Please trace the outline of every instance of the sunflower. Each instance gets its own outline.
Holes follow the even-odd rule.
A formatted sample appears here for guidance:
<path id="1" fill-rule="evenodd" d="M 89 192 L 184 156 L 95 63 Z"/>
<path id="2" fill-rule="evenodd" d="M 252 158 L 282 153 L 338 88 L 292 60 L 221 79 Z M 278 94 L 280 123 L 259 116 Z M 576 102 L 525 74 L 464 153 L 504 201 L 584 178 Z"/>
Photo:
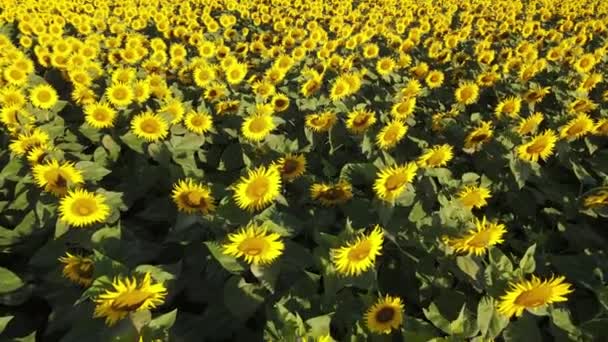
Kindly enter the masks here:
<path id="1" fill-rule="evenodd" d="M 137 80 L 133 85 L 133 94 L 134 100 L 138 103 L 142 103 L 146 102 L 149 98 L 151 93 L 151 88 L 148 80 Z"/>
<path id="2" fill-rule="evenodd" d="M 302 176 L 306 169 L 306 157 L 302 154 L 292 155 L 294 154 L 287 154 L 280 158 L 276 163 L 283 178 L 288 181 L 292 181 Z"/>
<path id="3" fill-rule="evenodd" d="M 590 53 L 586 53 L 581 56 L 576 60 L 575 60 L 573 64 L 575 70 L 581 74 L 585 74 L 589 72 L 597 63 L 598 62 L 594 54 Z"/>
<path id="4" fill-rule="evenodd" d="M 133 100 L 134 96 L 133 91 L 130 86 L 124 83 L 115 83 L 106 89 L 106 96 L 111 104 L 117 107 L 125 107 L 129 105 Z"/>
<path id="5" fill-rule="evenodd" d="M 38 165 L 42 163 L 48 155 L 50 151 L 55 150 L 53 149 L 55 148 L 44 145 L 42 146 L 37 146 L 29 150 L 27 154 L 26 158 L 32 167 L 33 168 Z"/>
<path id="6" fill-rule="evenodd" d="M 565 138 L 569 140 L 574 140 L 582 137 L 588 134 L 593 132 L 595 125 L 594 121 L 585 113 L 581 113 L 574 118 L 570 120 L 567 124 L 561 127 L 560 132 L 560 137 Z"/>
<path id="7" fill-rule="evenodd" d="M 59 209 L 60 214 L 59 216 L 60 220 L 67 222 L 69 225 L 77 227 L 84 227 L 96 223 L 103 222 L 109 216 L 110 210 L 109 206 L 105 202 L 105 196 L 89 192 L 83 189 L 76 189 L 67 191 L 67 195 L 60 200 Z"/>
<path id="8" fill-rule="evenodd" d="M 391 114 L 395 119 L 404 120 L 411 115 L 414 111 L 416 107 L 416 103 L 417 101 L 415 97 L 410 98 L 406 98 L 394 104 L 391 109 Z"/>
<path id="9" fill-rule="evenodd" d="M 276 124 L 274 123 L 273 118 L 271 114 L 254 114 L 247 117 L 242 124 L 241 129 L 242 135 L 247 139 L 253 141 L 260 141 L 264 139 L 272 130 L 276 128 Z"/>
<path id="10" fill-rule="evenodd" d="M 458 197 L 459 201 L 467 208 L 471 209 L 474 208 L 481 208 L 487 205 L 487 199 L 491 198 L 491 193 L 489 189 L 485 187 L 481 186 L 466 186 L 459 192 Z"/>
<path id="11" fill-rule="evenodd" d="M 469 133 L 465 139 L 465 143 L 464 145 L 465 149 L 476 149 L 491 139 L 493 135 L 492 123 L 489 121 L 483 121 L 480 126 L 479 126 Z"/>
<path id="12" fill-rule="evenodd" d="M 511 96 L 499 102 L 495 109 L 495 115 L 499 118 L 501 118 L 503 114 L 509 117 L 514 118 L 519 117 L 520 112 L 521 108 L 521 98 Z"/>
<path id="13" fill-rule="evenodd" d="M 6 67 L 4 70 L 4 78 L 9 84 L 17 86 L 21 86 L 27 83 L 28 74 L 15 65 L 11 65 L 13 66 Z"/>
<path id="14" fill-rule="evenodd" d="M 338 248 L 331 249 L 330 254 L 336 270 L 340 275 L 347 276 L 357 276 L 366 271 L 374 266 L 377 256 L 381 254 L 384 239 L 383 230 L 380 226 L 376 225 L 369 234 L 361 234 L 353 240 Z"/>
<path id="15" fill-rule="evenodd" d="M 342 204 L 346 202 L 352 198 L 352 188 L 351 184 L 344 180 L 341 180 L 334 184 L 318 183 L 313 184 L 310 188 L 311 198 L 319 201 L 325 206 L 333 206 L 338 204 Z"/>
<path id="16" fill-rule="evenodd" d="M 543 114 L 539 112 L 535 112 L 535 113 L 526 118 L 522 118 L 519 123 L 517 127 L 517 131 L 519 135 L 523 136 L 532 133 L 536 132 L 537 129 L 544 119 Z"/>
<path id="17" fill-rule="evenodd" d="M 396 64 L 395 60 L 393 58 L 389 57 L 383 57 L 378 60 L 376 64 L 376 71 L 381 75 L 388 75 L 392 73 L 395 68 Z"/>
<path id="18" fill-rule="evenodd" d="M 60 197 L 65 195 L 70 187 L 79 185 L 84 183 L 84 180 L 81 171 L 75 168 L 73 163 L 69 162 L 65 162 L 61 164 L 56 160 L 52 160 L 46 163 L 34 166 L 33 171 L 33 175 L 36 182 L 39 187 L 44 188 L 45 191 L 50 192 Z"/>
<path id="19" fill-rule="evenodd" d="M 82 256 L 78 255 L 73 255 L 66 252 L 66 255 L 58 259 L 64 266 L 62 272 L 64 276 L 73 282 L 82 286 L 88 287 L 93 281 L 94 261 L 89 257 Z"/>
<path id="20" fill-rule="evenodd" d="M 439 167 L 447 164 L 453 157 L 453 147 L 448 144 L 444 144 L 442 145 L 434 146 L 424 153 L 418 160 L 418 166 L 425 168 L 430 168 Z"/>
<path id="21" fill-rule="evenodd" d="M 326 111 L 320 113 L 314 114 L 310 114 L 306 116 L 305 121 L 306 126 L 316 132 L 325 132 L 329 130 L 336 123 L 337 119 L 336 114 L 330 111 Z"/>
<path id="22" fill-rule="evenodd" d="M 207 65 L 206 66 L 198 67 L 194 69 L 193 74 L 193 79 L 195 84 L 200 87 L 203 88 L 209 83 L 214 81 L 217 77 L 215 68 Z"/>
<path id="23" fill-rule="evenodd" d="M 180 181 L 173 186 L 172 198 L 180 211 L 190 214 L 197 212 L 200 212 L 205 215 L 212 213 L 215 209 L 214 199 L 209 188 L 189 178 Z"/>
<path id="24" fill-rule="evenodd" d="M 401 195 L 406 188 L 407 184 L 411 183 L 416 174 L 418 167 L 415 163 L 408 163 L 406 164 L 387 167 L 376 174 L 376 179 L 373 187 L 376 194 L 381 200 L 392 203 L 395 199 Z"/>
<path id="25" fill-rule="evenodd" d="M 241 208 L 252 212 L 261 209 L 265 207 L 274 201 L 276 197 L 280 195 L 281 189 L 281 176 L 279 170 L 276 166 L 265 167 L 261 166 L 253 170 L 249 170 L 247 176 L 243 176 L 237 184 L 233 188 L 235 192 L 235 198 L 237 205 Z"/>
<path id="26" fill-rule="evenodd" d="M 420 82 L 416 79 L 412 79 L 407 82 L 405 86 L 400 92 L 403 97 L 407 99 L 407 98 L 411 98 L 416 97 L 420 95 L 422 91 L 422 86 Z"/>
<path id="27" fill-rule="evenodd" d="M 351 94 L 350 83 L 345 78 L 341 77 L 338 77 L 334 82 L 331 88 L 330 93 L 330 99 L 333 101 L 337 101 L 342 99 Z"/>
<path id="28" fill-rule="evenodd" d="M 367 327 L 371 332 L 382 334 L 390 334 L 392 330 L 397 329 L 401 326 L 403 319 L 403 314 L 404 306 L 400 297 L 392 297 L 387 294 L 384 298 L 380 298 L 379 301 L 369 308 L 365 315 L 365 319 Z"/>
<path id="29" fill-rule="evenodd" d="M 593 101 L 589 99 L 585 96 L 579 96 L 568 104 L 568 110 L 572 113 L 580 114 L 581 113 L 588 113 L 594 110 L 598 107 L 598 104 L 594 103 Z"/>
<path id="30" fill-rule="evenodd" d="M 209 101 L 212 102 L 216 101 L 226 96 L 227 92 L 226 86 L 220 83 L 214 82 L 208 85 L 204 92 L 204 99 Z"/>
<path id="31" fill-rule="evenodd" d="M 372 59 L 377 57 L 379 52 L 379 48 L 377 44 L 373 43 L 368 43 L 370 44 L 366 44 L 363 48 L 363 57 L 367 59 Z"/>
<path id="32" fill-rule="evenodd" d="M 522 144 L 517 147 L 517 152 L 520 159 L 531 162 L 537 162 L 539 158 L 543 160 L 547 160 L 553 153 L 554 146 L 558 138 L 555 133 L 551 130 L 547 130 L 542 133 L 535 135 L 532 140 L 526 143 Z"/>
<path id="33" fill-rule="evenodd" d="M 247 263 L 257 265 L 267 265 L 273 263 L 278 257 L 282 255 L 285 245 L 281 240 L 281 236 L 276 233 L 269 233 L 265 227 L 250 223 L 250 224 L 236 232 L 228 235 L 228 242 L 223 245 L 223 253 L 232 256 L 239 258 L 243 258 Z"/>
<path id="34" fill-rule="evenodd" d="M 30 98 L 33 105 L 39 108 L 45 109 L 49 109 L 53 107 L 57 103 L 58 99 L 58 95 L 54 88 L 47 84 L 40 84 L 31 89 L 30 94 Z"/>
<path id="35" fill-rule="evenodd" d="M 248 71 L 247 64 L 236 62 L 226 68 L 225 72 L 226 76 L 226 81 L 232 85 L 236 85 L 242 82 L 246 75 Z"/>
<path id="36" fill-rule="evenodd" d="M 252 86 L 253 91 L 255 95 L 259 96 L 264 99 L 268 99 L 267 98 L 272 96 L 276 93 L 276 89 L 274 84 L 268 81 L 256 81 Z"/>
<path id="37" fill-rule="evenodd" d="M 481 221 L 477 218 L 472 222 L 475 224 L 475 228 L 470 229 L 463 235 L 457 238 L 447 238 L 446 243 L 458 253 L 464 253 L 470 255 L 483 255 L 489 247 L 496 245 L 504 241 L 503 236 L 506 232 L 506 227 L 502 224 L 494 222 L 487 222 L 485 215 Z"/>
<path id="38" fill-rule="evenodd" d="M 213 118 L 209 113 L 205 112 L 196 112 L 192 111 L 186 115 L 184 120 L 186 128 L 190 131 L 197 134 L 203 134 L 209 131 L 213 128 Z"/>
<path id="39" fill-rule="evenodd" d="M 96 297 L 94 301 L 96 304 L 94 318 L 105 317 L 105 321 L 108 326 L 112 326 L 129 315 L 132 312 L 154 309 L 158 306 L 163 304 L 167 293 L 166 287 L 161 283 L 153 283 L 149 272 L 146 272 L 142 277 L 135 277 L 114 278 L 112 285 L 112 289 L 107 289 Z"/>
<path id="40" fill-rule="evenodd" d="M 12 141 L 9 146 L 9 149 L 14 153 L 19 156 L 25 155 L 32 149 L 36 147 L 45 146 L 48 144 L 50 139 L 47 133 L 37 128 L 32 129 L 34 130 L 28 131 L 18 135 L 16 140 Z"/>
<path id="41" fill-rule="evenodd" d="M 443 73 L 442 72 L 437 70 L 433 70 L 426 76 L 425 81 L 428 87 L 431 89 L 440 88 L 443 83 L 445 77 Z"/>
<path id="42" fill-rule="evenodd" d="M 604 136 L 608 136 L 608 118 L 603 118 L 599 120 L 598 121 L 593 130 L 594 134 L 597 135 Z"/>
<path id="43" fill-rule="evenodd" d="M 598 192 L 589 196 L 585 197 L 583 205 L 587 208 L 594 208 L 599 207 L 608 206 L 608 191 L 604 190 L 602 190 Z"/>
<path id="44" fill-rule="evenodd" d="M 500 302 L 498 306 L 498 312 L 507 317 L 512 317 L 514 314 L 517 318 L 522 315 L 525 309 L 534 309 L 557 302 L 563 302 L 567 301 L 566 295 L 573 292 L 572 285 L 564 281 L 565 277 L 561 276 L 543 280 L 533 275 L 531 280 L 522 280 L 510 283 L 510 289 L 500 298 Z"/>
<path id="45" fill-rule="evenodd" d="M 99 129 L 106 128 L 114 126 L 114 121 L 117 114 L 115 110 L 108 104 L 104 102 L 97 102 L 89 104 L 84 107 L 85 119 L 88 124 L 92 127 Z"/>
<path id="46" fill-rule="evenodd" d="M 0 91 L 0 103 L 4 107 L 11 107 L 21 109 L 26 103 L 26 99 L 20 88 L 8 86 L 1 90 Z"/>
<path id="47" fill-rule="evenodd" d="M 168 123 L 161 117 L 157 114 L 150 112 L 144 112 L 134 117 L 131 122 L 131 128 L 134 134 L 138 137 L 146 140 L 150 142 L 157 141 L 165 138 L 168 134 Z"/>
<path id="48" fill-rule="evenodd" d="M 459 86 L 455 91 L 455 97 L 458 103 L 465 105 L 470 105 L 476 103 L 479 98 L 479 87 L 473 82 L 462 82 Z"/>
<path id="49" fill-rule="evenodd" d="M 408 130 L 408 126 L 404 125 L 400 120 L 393 120 L 381 129 L 376 136 L 376 144 L 379 148 L 383 150 L 387 150 L 392 148 L 396 146 L 404 137 Z"/>
<path id="50" fill-rule="evenodd" d="M 239 109 L 241 105 L 240 101 L 238 100 L 233 100 L 229 101 L 221 101 L 215 104 L 216 113 L 219 115 L 223 115 L 232 114 L 236 113 Z"/>
<path id="51" fill-rule="evenodd" d="M 356 110 L 349 113 L 346 121 L 346 125 L 349 130 L 350 131 L 355 134 L 361 134 L 363 133 L 376 122 L 376 117 L 374 111 L 362 110 Z"/>

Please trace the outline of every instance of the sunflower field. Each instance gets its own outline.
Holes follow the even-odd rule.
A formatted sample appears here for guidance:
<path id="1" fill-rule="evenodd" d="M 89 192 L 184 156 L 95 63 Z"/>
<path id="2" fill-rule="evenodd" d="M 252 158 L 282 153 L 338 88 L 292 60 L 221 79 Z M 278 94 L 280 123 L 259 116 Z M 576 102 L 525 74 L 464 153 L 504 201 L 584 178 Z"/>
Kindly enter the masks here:
<path id="1" fill-rule="evenodd" d="M 0 341 L 32 341 L 386 341 L 608 341 L 608 2 L 603 0 L 71 0 L 1 0 L 0 9 Z"/>

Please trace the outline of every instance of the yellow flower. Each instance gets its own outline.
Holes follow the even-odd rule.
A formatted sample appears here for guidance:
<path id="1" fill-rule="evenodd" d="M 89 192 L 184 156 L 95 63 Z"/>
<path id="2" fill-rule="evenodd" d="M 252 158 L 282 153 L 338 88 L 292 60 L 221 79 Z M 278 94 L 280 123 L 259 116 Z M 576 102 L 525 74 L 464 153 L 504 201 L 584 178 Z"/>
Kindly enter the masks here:
<path id="1" fill-rule="evenodd" d="M 475 208 L 481 208 L 487 205 L 487 199 L 491 198 L 491 193 L 489 189 L 482 186 L 465 186 L 465 188 L 460 191 L 458 195 L 459 200 L 465 207 L 470 209 Z"/>
<path id="2" fill-rule="evenodd" d="M 252 212 L 263 208 L 271 203 L 280 195 L 281 187 L 281 174 L 276 166 L 269 167 L 259 167 L 253 170 L 249 170 L 247 176 L 243 176 L 237 184 L 233 187 L 235 192 L 235 199 L 237 204 L 241 209 L 245 209 Z"/>
<path id="3" fill-rule="evenodd" d="M 412 97 L 413 98 L 406 98 L 401 101 L 396 103 L 392 106 L 391 113 L 395 119 L 404 120 L 411 115 L 414 111 L 416 107 L 416 102 L 417 102 L 416 98 Z"/>
<path id="4" fill-rule="evenodd" d="M 112 326 L 129 315 L 132 312 L 154 309 L 158 306 L 163 304 L 168 291 L 162 283 L 153 283 L 149 272 L 146 272 L 142 279 L 125 277 L 121 279 L 115 277 L 112 283 L 112 289 L 107 289 L 103 292 L 94 300 L 96 304 L 94 317 L 105 317 L 105 321 L 108 326 Z"/>
<path id="5" fill-rule="evenodd" d="M 608 118 L 603 118 L 599 120 L 598 121 L 593 130 L 594 134 L 597 135 L 604 136 L 608 136 Z"/>
<path id="6" fill-rule="evenodd" d="M 285 156 L 280 158 L 277 162 L 277 165 L 281 174 L 284 179 L 288 181 L 292 181 L 302 176 L 306 169 L 306 157 L 302 154 L 292 155 L 294 154 L 286 154 Z"/>
<path id="7" fill-rule="evenodd" d="M 84 107 L 85 119 L 88 124 L 92 127 L 99 129 L 106 128 L 114 126 L 114 121 L 117 114 L 115 110 L 111 106 L 104 102 L 100 103 L 93 103 L 89 104 Z"/>
<path id="8" fill-rule="evenodd" d="M 393 120 L 384 127 L 379 131 L 376 137 L 376 145 L 383 150 L 387 150 L 392 148 L 396 146 L 404 137 L 408 130 L 408 126 L 404 125 L 400 120 Z"/>
<path id="9" fill-rule="evenodd" d="M 338 77 L 334 82 L 331 88 L 330 95 L 330 99 L 333 101 L 337 101 L 342 99 L 351 94 L 350 83 L 344 78 L 342 77 Z"/>
<path id="10" fill-rule="evenodd" d="M 580 138 L 588 134 L 593 132 L 595 124 L 591 118 L 587 114 L 581 113 L 574 118 L 570 120 L 567 124 L 561 127 L 560 132 L 560 137 L 572 140 Z"/>
<path id="11" fill-rule="evenodd" d="M 376 122 L 376 117 L 374 111 L 360 110 L 356 110 L 349 113 L 346 122 L 346 126 L 351 132 L 355 134 L 359 134 L 363 133 Z"/>
<path id="12" fill-rule="evenodd" d="M 582 74 L 588 73 L 596 65 L 598 61 L 592 53 L 586 53 L 579 57 L 578 58 L 578 59 L 574 61 L 574 69 L 578 72 Z"/>
<path id="13" fill-rule="evenodd" d="M 357 276 L 373 267 L 375 263 L 377 256 L 381 254 L 384 238 L 382 228 L 377 224 L 369 234 L 361 234 L 355 239 L 338 248 L 330 249 L 331 257 L 337 272 L 342 275 L 347 276 Z"/>
<path id="14" fill-rule="evenodd" d="M 376 64 L 376 71 L 381 75 L 388 75 L 392 73 L 396 65 L 396 64 L 395 60 L 390 57 L 383 57 L 378 60 Z"/>
<path id="15" fill-rule="evenodd" d="M 277 93 L 272 97 L 271 102 L 273 106 L 275 112 L 279 113 L 284 111 L 288 108 L 290 104 L 290 100 L 289 99 L 285 94 Z"/>
<path id="16" fill-rule="evenodd" d="M 28 75 L 25 71 L 14 65 L 7 67 L 4 70 L 4 78 L 9 84 L 17 86 L 21 86 L 27 83 L 27 79 Z"/>
<path id="17" fill-rule="evenodd" d="M 471 82 L 462 82 L 456 90 L 455 93 L 455 97 L 458 103 L 465 105 L 470 105 L 476 103 L 479 97 L 479 87 L 475 83 Z"/>
<path id="18" fill-rule="evenodd" d="M 553 153 L 554 146 L 557 140 L 557 136 L 555 134 L 552 130 L 547 130 L 540 134 L 535 135 L 532 140 L 526 143 L 522 144 L 517 147 L 517 152 L 520 159 L 531 162 L 537 162 L 539 158 L 543 160 L 547 160 Z"/>
<path id="19" fill-rule="evenodd" d="M 506 227 L 502 224 L 494 222 L 487 222 L 485 215 L 481 221 L 477 218 L 474 220 L 475 228 L 470 229 L 463 236 L 456 238 L 447 238 L 446 243 L 458 253 L 462 253 L 478 255 L 483 255 L 487 250 L 490 247 L 498 244 L 504 242 L 503 236 L 506 232 Z"/>
<path id="20" fill-rule="evenodd" d="M 241 127 L 241 132 L 244 137 L 249 140 L 254 141 L 260 141 L 266 138 L 266 137 L 272 130 L 276 128 L 276 124 L 274 123 L 273 118 L 271 114 L 254 114 L 247 117 L 244 121 Z"/>
<path id="21" fill-rule="evenodd" d="M 596 109 L 598 106 L 597 104 L 590 100 L 585 96 L 580 96 L 568 104 L 568 108 L 570 112 L 578 114 L 583 113 L 588 113 Z"/>
<path id="22" fill-rule="evenodd" d="M 501 118 L 503 114 L 504 114 L 512 118 L 518 117 L 521 109 L 521 99 L 517 97 L 508 97 L 507 99 L 503 100 L 497 105 L 495 109 L 495 113 L 498 118 Z"/>
<path id="23" fill-rule="evenodd" d="M 372 332 L 380 334 L 390 334 L 392 330 L 398 329 L 401 325 L 403 320 L 403 314 L 404 306 L 400 297 L 392 297 L 387 295 L 383 298 L 382 298 L 370 308 L 368 310 L 365 315 L 366 324 L 369 330 Z"/>
<path id="24" fill-rule="evenodd" d="M 146 140 L 152 142 L 160 140 L 165 138 L 168 134 L 168 124 L 163 118 L 156 114 L 151 112 L 144 112 L 134 117 L 131 122 L 131 128 L 134 134 L 138 137 Z"/>
<path id="25" fill-rule="evenodd" d="M 23 133 L 18 135 L 17 139 L 10 143 L 9 148 L 12 152 L 19 156 L 25 155 L 33 148 L 42 146 L 46 146 L 50 139 L 47 133 L 35 127 L 32 131 Z"/>
<path id="26" fill-rule="evenodd" d="M 239 258 L 243 258 L 247 263 L 257 265 L 267 265 L 272 263 L 282 254 L 285 247 L 279 234 L 275 233 L 269 233 L 265 227 L 254 224 L 250 224 L 235 233 L 228 235 L 228 242 L 223 245 L 223 253 L 232 256 Z"/>
<path id="27" fill-rule="evenodd" d="M 200 87 L 203 88 L 208 84 L 216 79 L 216 72 L 214 68 L 210 66 L 206 65 L 204 66 L 195 68 L 193 72 L 193 79 L 195 84 Z"/>
<path id="28" fill-rule="evenodd" d="M 213 119 L 211 115 L 205 112 L 196 112 L 192 111 L 186 115 L 184 120 L 186 128 L 190 131 L 197 134 L 203 134 L 209 131 L 213 128 Z"/>
<path id="29" fill-rule="evenodd" d="M 483 121 L 480 126 L 479 126 L 469 133 L 465 139 L 465 143 L 464 147 L 467 149 L 476 149 L 491 139 L 493 135 L 493 131 L 491 122 L 487 121 Z"/>
<path id="30" fill-rule="evenodd" d="M 149 98 L 151 93 L 151 88 L 148 80 L 139 80 L 134 83 L 133 88 L 133 92 L 134 100 L 138 103 L 142 103 L 146 102 Z"/>
<path id="31" fill-rule="evenodd" d="M 336 123 L 337 119 L 336 114 L 330 111 L 320 113 L 307 115 L 305 121 L 306 126 L 316 132 L 325 132 L 329 130 Z"/>
<path id="32" fill-rule="evenodd" d="M 169 114 L 167 120 L 172 124 L 176 124 L 182 121 L 183 116 L 185 112 L 185 109 L 183 104 L 179 99 L 175 99 L 171 98 L 172 99 L 166 99 L 164 104 L 159 110 L 160 114 L 161 113 Z"/>
<path id="33" fill-rule="evenodd" d="M 429 73 L 425 79 L 427 86 L 431 89 L 439 88 L 443 83 L 445 75 L 440 71 L 436 70 L 434 70 L 430 72 Z"/>
<path id="34" fill-rule="evenodd" d="M 73 163 L 65 162 L 61 164 L 56 160 L 53 160 L 44 164 L 39 164 L 33 167 L 33 172 L 34 178 L 38 186 L 45 189 L 45 191 L 50 192 L 60 197 L 65 195 L 70 187 L 77 186 L 84 183 L 84 180 L 81 172 L 75 168 Z"/>
<path id="35" fill-rule="evenodd" d="M 381 200 L 392 203 L 395 199 L 401 195 L 406 188 L 407 184 L 411 183 L 416 174 L 418 167 L 414 162 L 401 165 L 387 167 L 378 172 L 374 184 L 374 190 L 376 194 Z"/>
<path id="36" fill-rule="evenodd" d="M 33 105 L 39 108 L 45 109 L 49 109 L 53 107 L 57 103 L 58 99 L 58 95 L 54 88 L 47 84 L 41 84 L 34 87 L 30 92 L 30 98 Z"/>
<path id="37" fill-rule="evenodd" d="M 539 112 L 536 112 L 528 117 L 520 119 L 520 121 L 517 128 L 517 132 L 522 136 L 532 133 L 536 132 L 537 128 L 544 119 L 543 114 Z"/>
<path id="38" fill-rule="evenodd" d="M 71 226 L 82 227 L 105 221 L 111 210 L 105 202 L 106 201 L 105 196 L 89 192 L 83 189 L 76 189 L 67 191 L 67 195 L 60 200 L 59 209 L 59 218 Z"/>
<path id="39" fill-rule="evenodd" d="M 344 180 L 341 180 L 337 183 L 333 184 L 321 183 L 316 183 L 310 187 L 311 199 L 320 201 L 324 206 L 333 206 L 337 204 L 342 204 L 346 202 L 352 198 L 352 188 L 351 184 Z"/>
<path id="40" fill-rule="evenodd" d="M 498 312 L 505 316 L 510 317 L 514 315 L 518 317 L 522 315 L 524 310 L 529 309 L 533 309 L 557 302 L 563 302 L 567 301 L 566 295 L 573 292 L 572 285 L 564 281 L 565 277 L 561 276 L 543 280 L 533 275 L 531 280 L 524 280 L 510 283 L 510 289 L 500 298 L 500 302 L 498 306 Z"/>
<path id="41" fill-rule="evenodd" d="M 252 87 L 253 91 L 256 95 L 261 97 L 264 99 L 274 95 L 276 91 L 274 84 L 268 81 L 256 81 L 253 85 Z"/>
<path id="42" fill-rule="evenodd" d="M 125 107 L 129 105 L 133 100 L 134 94 L 133 96 L 133 91 L 129 85 L 122 83 L 114 83 L 110 87 L 106 89 L 106 95 L 110 103 L 117 107 Z"/>
<path id="43" fill-rule="evenodd" d="M 184 180 L 180 180 L 177 184 L 174 184 L 172 195 L 172 199 L 177 206 L 178 210 L 189 214 L 200 212 L 205 215 L 212 213 L 215 209 L 214 199 L 209 188 L 199 183 L 194 182 L 192 179 L 188 178 Z"/>
<path id="44" fill-rule="evenodd" d="M 73 282 L 82 286 L 88 287 L 92 283 L 93 279 L 92 279 L 94 268 L 94 262 L 91 258 L 78 255 L 73 255 L 66 252 L 66 255 L 57 259 L 64 264 L 63 270 L 62 272 L 65 277 L 69 279 Z"/>
<path id="45" fill-rule="evenodd" d="M 606 190 L 602 190 L 594 194 L 587 196 L 584 200 L 584 204 L 585 208 L 594 208 L 599 207 L 608 206 L 608 191 Z"/>
<path id="46" fill-rule="evenodd" d="M 231 64 L 225 71 L 226 75 L 226 81 L 231 84 L 234 85 L 241 83 L 245 77 L 248 71 L 248 68 L 246 64 L 238 62 Z"/>
<path id="47" fill-rule="evenodd" d="M 416 97 L 420 94 L 422 90 L 422 86 L 420 82 L 416 79 L 410 79 L 406 84 L 404 88 L 400 91 L 402 96 L 407 99 L 408 98 Z"/>
<path id="48" fill-rule="evenodd" d="M 418 162 L 418 166 L 425 168 L 432 168 L 442 166 L 447 164 L 453 157 L 453 147 L 448 144 L 444 144 L 435 146 L 427 150 L 423 155 L 419 157 Z"/>

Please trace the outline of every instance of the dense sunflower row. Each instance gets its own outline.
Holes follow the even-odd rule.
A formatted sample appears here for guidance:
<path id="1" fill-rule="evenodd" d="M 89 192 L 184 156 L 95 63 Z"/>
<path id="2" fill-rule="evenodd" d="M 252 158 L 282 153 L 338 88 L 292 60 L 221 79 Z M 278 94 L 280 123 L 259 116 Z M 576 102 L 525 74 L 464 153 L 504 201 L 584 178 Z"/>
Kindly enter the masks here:
<path id="1" fill-rule="evenodd" d="M 0 247 L 7 256 L 6 268 L 1 267 L 1 334 L 53 340 L 197 340 L 395 340 L 603 340 L 608 312 L 605 255 L 606 233 L 600 230 L 608 214 L 608 89 L 604 77 L 608 64 L 608 4 L 600 0 L 442 1 L 235 1 L 231 0 L 141 1 L 88 0 L 47 2 L 13 0 L 0 3 L 0 147 Z M 42 311 L 35 318 L 17 312 Z"/>

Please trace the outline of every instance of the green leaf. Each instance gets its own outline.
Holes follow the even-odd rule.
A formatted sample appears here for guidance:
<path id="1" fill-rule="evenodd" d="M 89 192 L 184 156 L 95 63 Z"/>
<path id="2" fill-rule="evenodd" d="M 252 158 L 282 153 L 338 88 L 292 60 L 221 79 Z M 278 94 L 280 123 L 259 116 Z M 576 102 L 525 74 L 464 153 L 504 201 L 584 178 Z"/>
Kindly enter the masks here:
<path id="1" fill-rule="evenodd" d="M 152 265 L 138 265 L 134 271 L 140 273 L 150 273 L 152 278 L 157 282 L 162 283 L 175 279 L 175 275 L 169 272 L 158 266 Z"/>
<path id="2" fill-rule="evenodd" d="M 516 182 L 520 189 L 524 187 L 526 182 L 532 175 L 532 170 L 530 166 L 526 163 L 520 160 L 513 156 L 510 160 L 509 165 Z"/>
<path id="3" fill-rule="evenodd" d="M 260 287 L 253 284 L 249 284 L 243 279 L 237 276 L 233 276 L 225 283 L 224 290 L 224 303 L 229 310 L 237 317 L 244 320 L 250 317 L 264 301 L 264 297 L 262 295 L 263 291 Z"/>
<path id="4" fill-rule="evenodd" d="M 62 220 L 58 219 L 57 219 L 55 227 L 54 238 L 57 239 L 69 231 L 69 225 Z"/>
<path id="5" fill-rule="evenodd" d="M 116 161 L 120 155 L 121 147 L 120 145 L 116 143 L 110 135 L 104 135 L 101 140 L 103 147 L 107 150 L 112 161 Z"/>
<path id="6" fill-rule="evenodd" d="M 9 322 L 15 317 L 13 316 L 2 316 L 4 317 L 0 317 L 0 335 L 4 331 Z"/>
<path id="7" fill-rule="evenodd" d="M 84 178 L 88 181 L 92 181 L 94 182 L 99 181 L 111 172 L 111 171 L 93 162 L 89 161 L 81 161 L 76 164 L 76 168 L 82 171 L 84 175 Z"/>
<path id="8" fill-rule="evenodd" d="M 330 329 L 331 317 L 328 315 L 322 315 L 324 316 L 319 316 L 311 318 L 304 322 L 310 327 L 309 334 L 313 337 L 320 337 L 325 335 L 329 333 Z"/>
<path id="9" fill-rule="evenodd" d="M 479 302 L 477 310 L 477 322 L 482 335 L 486 339 L 495 339 L 509 323 L 509 319 L 497 312 L 494 300 L 494 298 L 485 296 Z"/>
<path id="10" fill-rule="evenodd" d="M 179 309 L 175 309 L 167 313 L 159 316 L 153 319 L 148 323 L 147 327 L 154 330 L 166 330 L 170 328 L 174 325 L 177 315 Z"/>
<path id="11" fill-rule="evenodd" d="M 0 267 L 0 294 L 4 294 L 12 292 L 20 288 L 24 285 L 23 281 L 15 274 L 11 271 L 5 268 Z"/>
<path id="12" fill-rule="evenodd" d="M 358 163 L 356 164 L 350 163 L 343 166 L 340 172 L 340 179 L 348 179 L 354 185 L 368 185 L 373 184 L 376 177 L 377 168 L 373 164 L 369 163 Z"/>
<path id="13" fill-rule="evenodd" d="M 123 141 L 129 148 L 138 153 L 142 154 L 144 153 L 144 149 L 143 148 L 144 142 L 139 138 L 132 133 L 131 132 L 127 132 L 126 134 L 120 137 L 121 141 Z"/>
<path id="14" fill-rule="evenodd" d="M 582 334 L 580 330 L 575 326 L 573 322 L 569 311 L 565 309 L 561 308 L 551 308 L 550 313 L 553 324 L 562 330 L 568 333 L 568 338 L 575 341 L 581 340 Z"/>
<path id="15" fill-rule="evenodd" d="M 458 256 L 456 259 L 456 263 L 459 269 L 461 270 L 470 277 L 474 280 L 478 279 L 477 278 L 477 275 L 480 269 L 480 267 L 478 263 L 470 256 Z"/>
<path id="16" fill-rule="evenodd" d="M 234 274 L 238 274 L 245 270 L 242 264 L 235 258 L 224 254 L 221 250 L 221 246 L 215 242 L 205 242 L 205 244 L 216 261 L 217 261 L 221 264 L 223 268 L 230 272 Z"/>
<path id="17" fill-rule="evenodd" d="M 450 321 L 445 318 L 439 311 L 439 308 L 434 304 L 436 303 L 431 303 L 428 308 L 423 309 L 423 312 L 426 318 L 436 327 L 440 329 L 447 334 L 451 334 L 452 330 L 450 325 Z"/>
<path id="18" fill-rule="evenodd" d="M 542 340 L 540 332 L 535 321 L 534 317 L 528 314 L 524 314 L 521 318 L 519 318 L 513 322 L 504 330 L 503 335 L 505 342 L 519 342 L 523 341 L 530 342 L 541 342 Z"/>
<path id="19" fill-rule="evenodd" d="M 536 247 L 536 244 L 534 244 L 529 247 L 520 261 L 519 265 L 520 269 L 525 273 L 523 274 L 529 274 L 534 272 L 536 267 L 536 264 L 534 256 Z"/>

